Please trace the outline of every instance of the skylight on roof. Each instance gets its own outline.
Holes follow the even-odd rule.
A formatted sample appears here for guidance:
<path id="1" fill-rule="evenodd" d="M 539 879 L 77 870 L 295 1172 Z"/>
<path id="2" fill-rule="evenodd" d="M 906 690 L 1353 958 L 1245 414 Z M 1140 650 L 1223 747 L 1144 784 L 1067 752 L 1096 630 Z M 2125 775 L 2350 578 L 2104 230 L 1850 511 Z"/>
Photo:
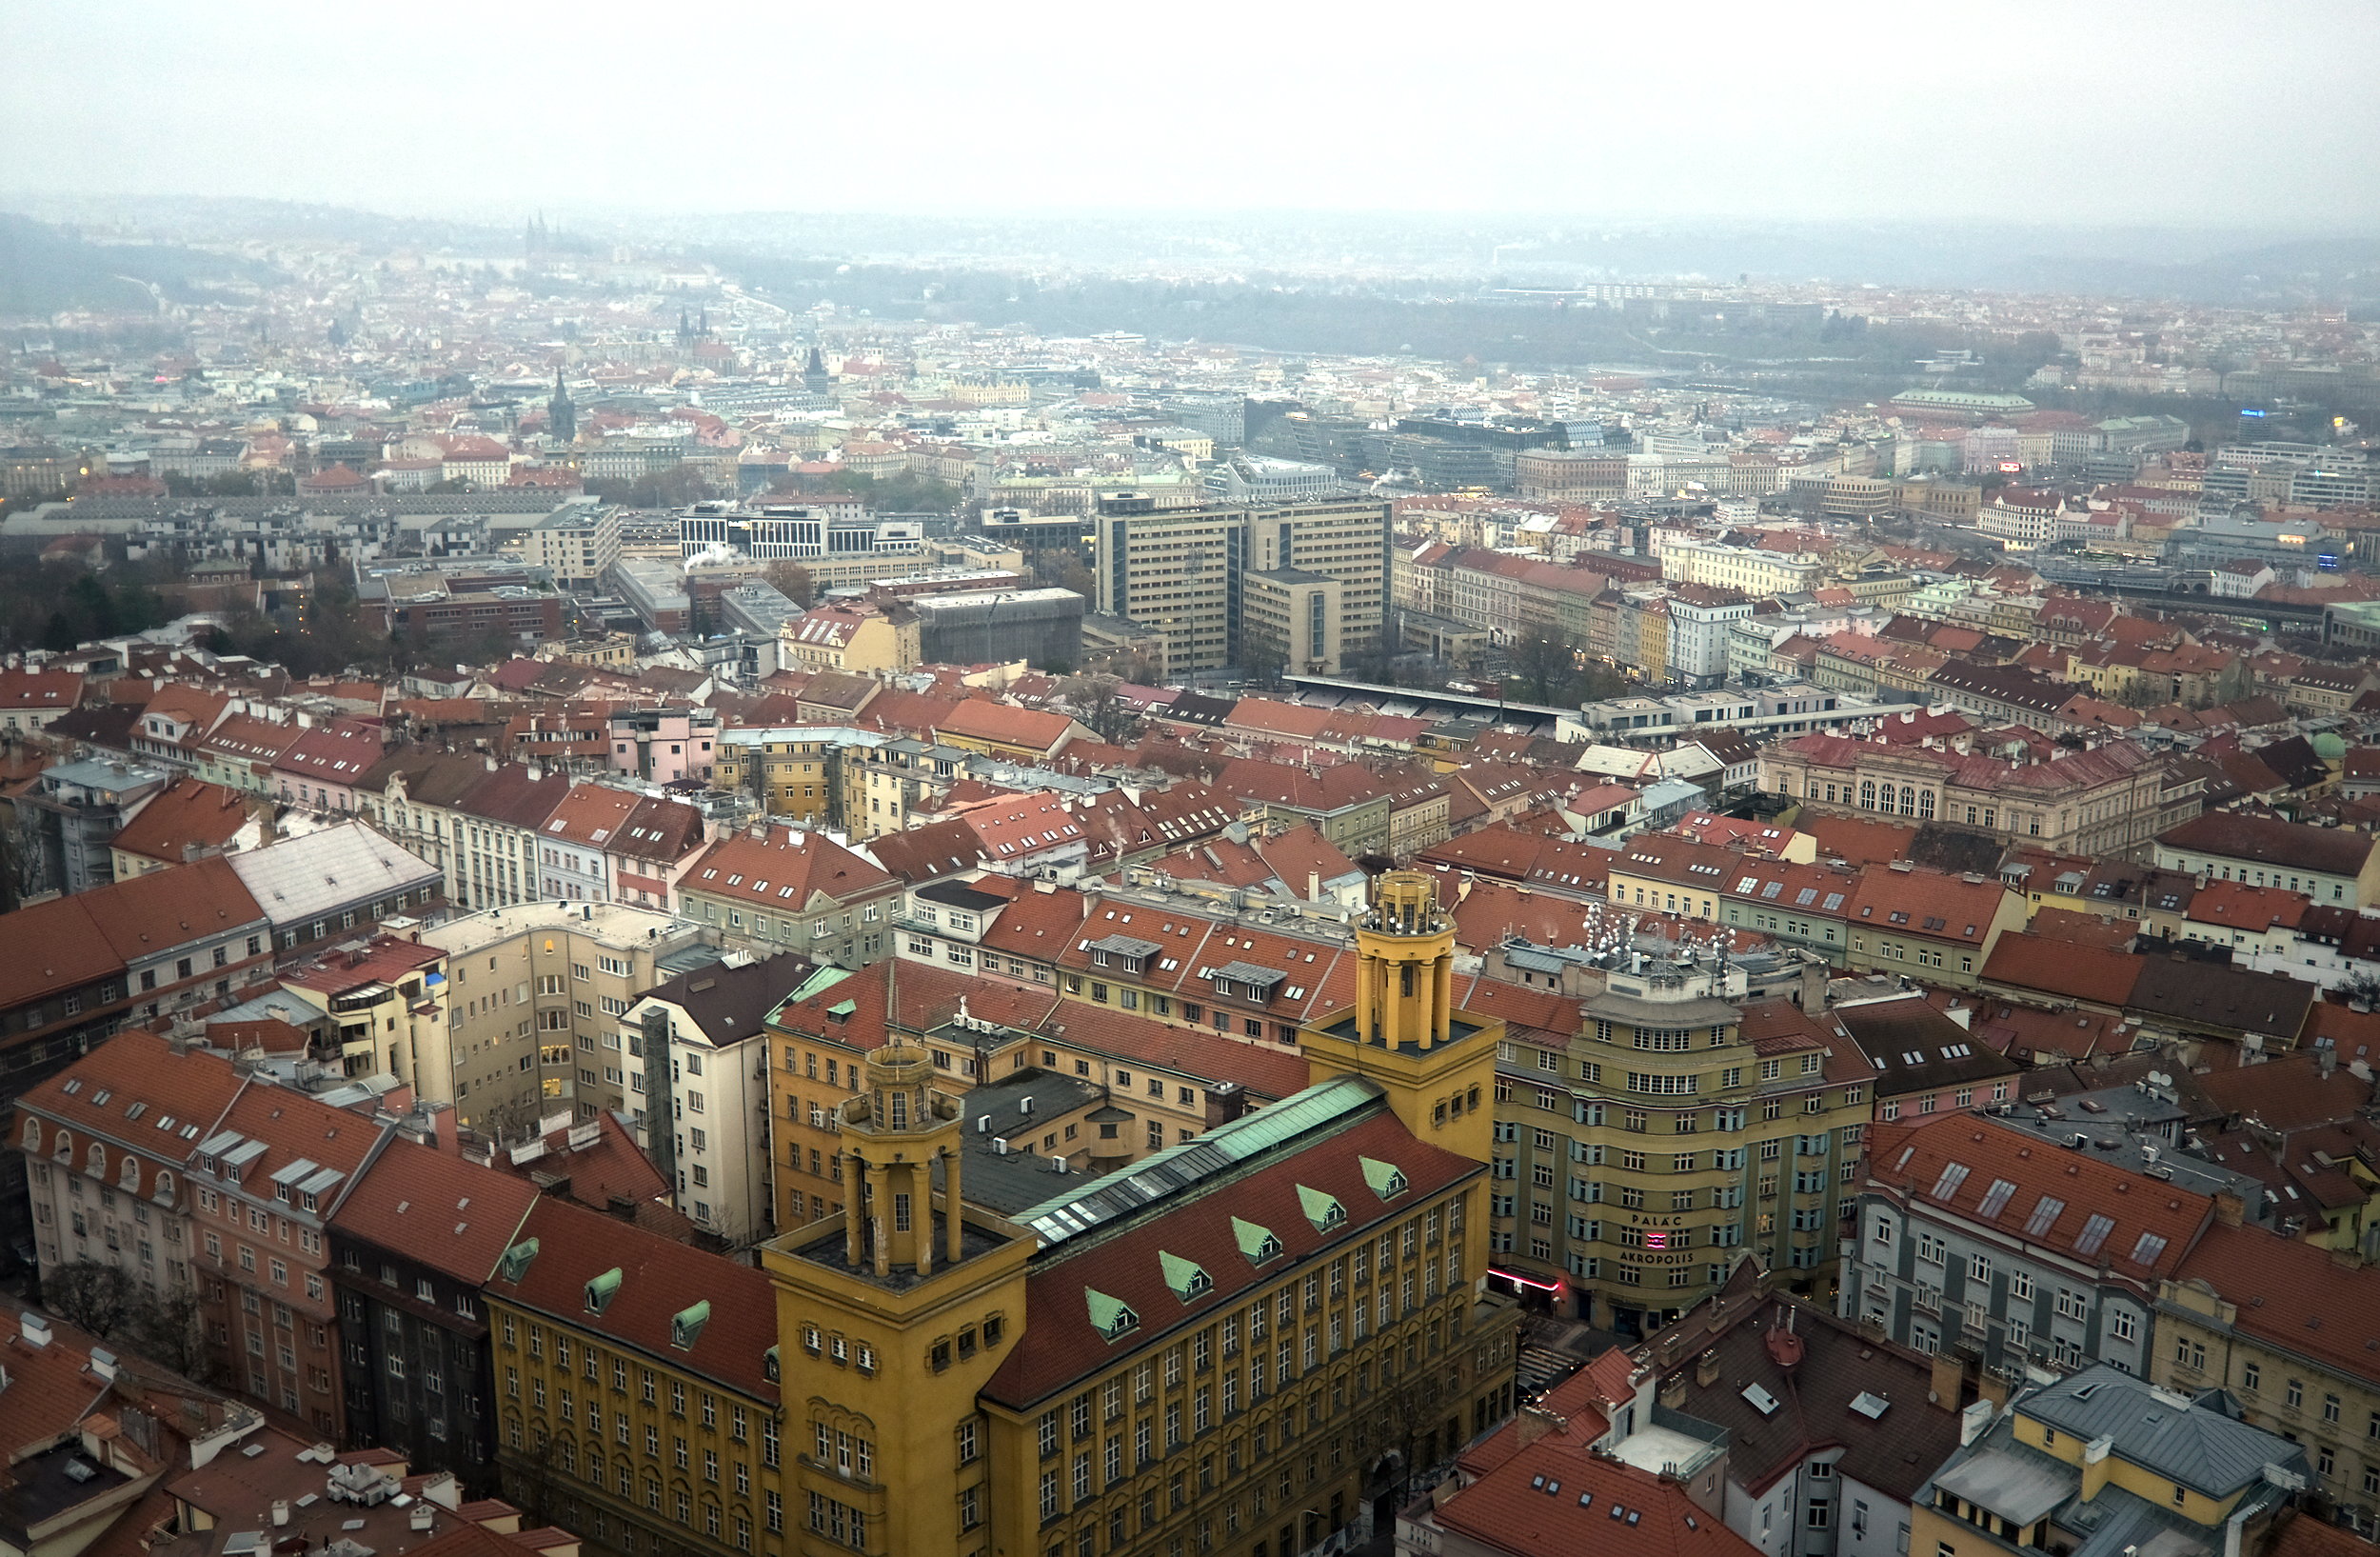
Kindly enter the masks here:
<path id="1" fill-rule="evenodd" d="M 2113 1228 L 2115 1220 L 2104 1214 L 2094 1213 L 2086 1222 L 2076 1241 L 2075 1249 L 2078 1254 L 2091 1255 L 2097 1253 Z"/>
<path id="2" fill-rule="evenodd" d="M 2025 1231 L 2028 1236 L 2040 1236 L 2053 1226 L 2065 1208 L 2065 1202 L 2054 1197 L 2045 1195 L 2040 1198 L 2026 1225 Z"/>
<path id="3" fill-rule="evenodd" d="M 2016 1187 L 2013 1182 L 2005 1179 L 1994 1179 L 1977 1208 L 1978 1215 L 1986 1219 L 1996 1218 L 2005 1208 Z"/>

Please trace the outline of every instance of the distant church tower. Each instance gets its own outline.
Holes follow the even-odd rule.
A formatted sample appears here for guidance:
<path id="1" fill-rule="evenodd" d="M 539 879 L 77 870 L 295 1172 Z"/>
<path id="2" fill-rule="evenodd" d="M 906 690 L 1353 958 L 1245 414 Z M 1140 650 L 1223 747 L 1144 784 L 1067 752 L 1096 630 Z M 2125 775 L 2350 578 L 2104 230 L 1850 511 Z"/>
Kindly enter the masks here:
<path id="1" fill-rule="evenodd" d="M 575 407 L 564 384 L 562 369 L 556 367 L 554 391 L 548 406 L 548 435 L 554 442 L 570 443 L 576 439 Z"/>
<path id="2" fill-rule="evenodd" d="M 828 390 L 831 381 L 820 349 L 814 345 L 809 350 L 803 372 L 803 382 L 806 389 L 813 393 L 823 394 Z"/>

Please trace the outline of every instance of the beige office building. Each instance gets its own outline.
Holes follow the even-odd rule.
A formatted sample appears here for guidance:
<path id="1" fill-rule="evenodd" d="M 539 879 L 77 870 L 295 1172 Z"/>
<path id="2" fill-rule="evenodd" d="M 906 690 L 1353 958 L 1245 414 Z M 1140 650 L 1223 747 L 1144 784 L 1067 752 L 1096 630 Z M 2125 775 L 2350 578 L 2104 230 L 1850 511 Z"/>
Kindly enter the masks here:
<path id="1" fill-rule="evenodd" d="M 701 944 L 700 928 L 672 914 L 620 905 L 540 902 L 468 914 L 421 932 L 423 942 L 447 951 L 452 1097 L 460 1124 L 495 1135 L 565 1112 L 579 1120 L 633 1108 L 623 1044 L 623 1022 L 635 998 L 670 976 L 661 958 Z"/>

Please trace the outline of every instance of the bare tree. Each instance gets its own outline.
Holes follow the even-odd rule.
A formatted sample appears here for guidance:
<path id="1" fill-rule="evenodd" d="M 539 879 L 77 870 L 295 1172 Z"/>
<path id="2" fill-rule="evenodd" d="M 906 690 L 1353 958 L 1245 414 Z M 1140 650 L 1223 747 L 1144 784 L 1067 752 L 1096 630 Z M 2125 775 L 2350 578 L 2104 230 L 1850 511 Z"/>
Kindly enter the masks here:
<path id="1" fill-rule="evenodd" d="M 762 578 L 796 604 L 807 610 L 815 604 L 816 592 L 814 577 L 808 569 L 787 558 L 772 562 L 763 569 Z"/>
<path id="2" fill-rule="evenodd" d="M 116 1267 L 87 1259 L 66 1263 L 44 1276 L 41 1285 L 43 1302 L 59 1317 L 101 1340 L 112 1338 L 127 1326 L 144 1296 L 131 1277 Z"/>

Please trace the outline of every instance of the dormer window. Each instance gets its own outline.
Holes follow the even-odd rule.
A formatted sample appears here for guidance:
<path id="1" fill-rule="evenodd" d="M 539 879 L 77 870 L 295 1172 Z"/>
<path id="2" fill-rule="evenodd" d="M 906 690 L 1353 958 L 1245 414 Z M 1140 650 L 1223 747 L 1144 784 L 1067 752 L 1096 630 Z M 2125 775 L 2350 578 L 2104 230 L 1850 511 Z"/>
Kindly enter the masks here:
<path id="1" fill-rule="evenodd" d="M 1160 1250 L 1160 1266 L 1168 1286 L 1185 1305 L 1211 1292 L 1214 1288 L 1212 1279 L 1202 1267 L 1188 1259 Z"/>
<path id="2" fill-rule="evenodd" d="M 1103 1340 L 1113 1343 L 1137 1328 L 1140 1323 L 1139 1315 L 1124 1302 L 1086 1287 L 1085 1295 L 1092 1324 Z"/>
<path id="3" fill-rule="evenodd" d="M 1284 1248 L 1269 1228 L 1233 1217 L 1232 1224 L 1237 1241 L 1243 1253 L 1253 1265 L 1260 1266 L 1282 1254 Z"/>

